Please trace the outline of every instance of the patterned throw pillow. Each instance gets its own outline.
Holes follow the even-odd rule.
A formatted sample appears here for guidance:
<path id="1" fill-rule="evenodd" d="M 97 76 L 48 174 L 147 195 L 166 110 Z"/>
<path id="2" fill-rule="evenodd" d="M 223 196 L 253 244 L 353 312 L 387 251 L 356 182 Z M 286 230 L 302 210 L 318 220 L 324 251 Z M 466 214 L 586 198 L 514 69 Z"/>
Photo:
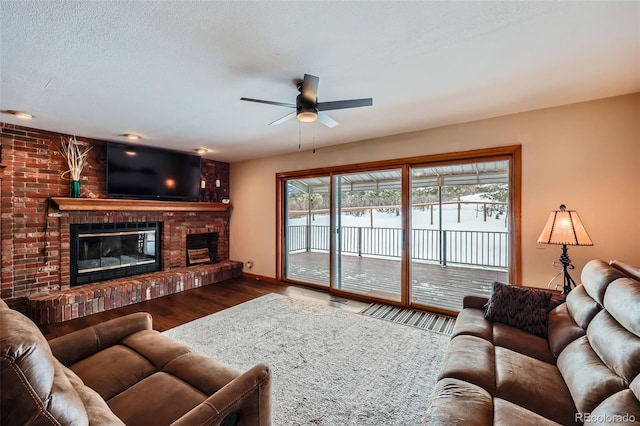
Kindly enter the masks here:
<path id="1" fill-rule="evenodd" d="M 500 322 L 518 328 L 522 330 L 541 337 L 547 337 L 547 320 L 548 310 L 551 299 L 551 293 L 547 291 L 494 282 L 492 294 L 490 298 L 484 306 L 484 312 L 485 319 L 494 322 Z"/>

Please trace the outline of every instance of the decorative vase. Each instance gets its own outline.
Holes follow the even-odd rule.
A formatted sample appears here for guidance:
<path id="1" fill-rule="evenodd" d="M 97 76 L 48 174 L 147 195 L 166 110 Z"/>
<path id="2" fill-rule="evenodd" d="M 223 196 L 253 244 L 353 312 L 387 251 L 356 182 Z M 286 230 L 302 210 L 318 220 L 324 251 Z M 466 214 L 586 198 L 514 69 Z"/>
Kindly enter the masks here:
<path id="1" fill-rule="evenodd" d="M 70 182 L 70 197 L 73 198 L 80 198 L 81 188 L 80 181 L 76 180 L 74 180 Z"/>

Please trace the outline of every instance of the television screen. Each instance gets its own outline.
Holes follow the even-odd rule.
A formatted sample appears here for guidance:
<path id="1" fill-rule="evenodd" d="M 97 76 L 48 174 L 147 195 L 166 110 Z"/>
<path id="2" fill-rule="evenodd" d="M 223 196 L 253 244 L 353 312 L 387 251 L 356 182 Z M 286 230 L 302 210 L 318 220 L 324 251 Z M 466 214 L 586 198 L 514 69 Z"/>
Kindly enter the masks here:
<path id="1" fill-rule="evenodd" d="M 109 143 L 107 147 L 106 191 L 108 195 L 129 198 L 194 201 L 198 200 L 200 184 L 200 157 L 179 152 L 139 146 L 113 143 Z"/>

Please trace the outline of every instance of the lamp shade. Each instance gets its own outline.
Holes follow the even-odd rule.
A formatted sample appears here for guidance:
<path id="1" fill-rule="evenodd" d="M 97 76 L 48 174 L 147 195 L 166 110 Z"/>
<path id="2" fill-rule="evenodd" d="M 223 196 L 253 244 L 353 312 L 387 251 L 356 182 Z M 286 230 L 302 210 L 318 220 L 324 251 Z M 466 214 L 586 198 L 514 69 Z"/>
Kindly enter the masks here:
<path id="1" fill-rule="evenodd" d="M 593 243 L 588 234 L 579 216 L 575 210 L 566 210 L 566 205 L 561 205 L 559 210 L 555 210 L 550 213 L 544 228 L 537 241 L 540 244 L 570 245 L 579 246 L 591 246 Z"/>

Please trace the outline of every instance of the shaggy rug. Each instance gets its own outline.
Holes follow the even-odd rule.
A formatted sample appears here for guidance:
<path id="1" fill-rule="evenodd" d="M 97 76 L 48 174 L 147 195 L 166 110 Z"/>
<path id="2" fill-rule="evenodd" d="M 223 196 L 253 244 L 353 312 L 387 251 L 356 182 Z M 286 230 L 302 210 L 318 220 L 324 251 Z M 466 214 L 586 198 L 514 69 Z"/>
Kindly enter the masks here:
<path id="1" fill-rule="evenodd" d="M 272 414 L 274 426 L 323 425 L 329 426 L 348 425 L 366 426 L 395 425 L 409 426 L 421 424 L 440 368 L 448 341 L 447 336 L 420 329 L 361 315 L 318 303 L 270 294 L 163 332 L 168 336 L 185 344 L 193 349 L 239 370 L 246 370 L 258 363 L 266 363 L 272 371 Z"/>

